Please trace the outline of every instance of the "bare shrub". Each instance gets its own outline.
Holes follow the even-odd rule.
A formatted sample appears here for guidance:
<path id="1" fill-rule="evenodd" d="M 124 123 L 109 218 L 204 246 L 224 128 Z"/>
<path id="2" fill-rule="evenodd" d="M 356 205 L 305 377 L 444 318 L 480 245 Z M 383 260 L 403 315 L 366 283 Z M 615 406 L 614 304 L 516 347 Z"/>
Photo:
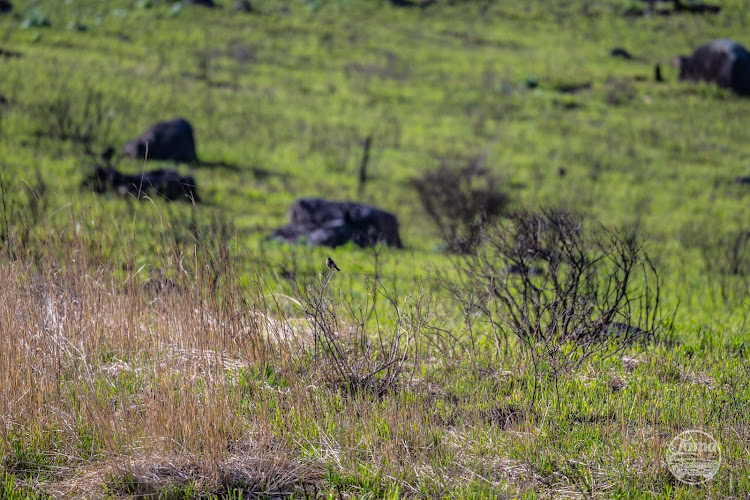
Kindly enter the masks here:
<path id="1" fill-rule="evenodd" d="M 703 261 L 714 300 L 718 291 L 718 297 L 725 305 L 744 300 L 746 291 L 750 285 L 750 232 L 745 228 L 708 237 L 701 231 L 694 235 L 693 244 L 698 247 Z"/>
<path id="2" fill-rule="evenodd" d="M 95 146 L 100 146 L 108 142 L 112 121 L 112 115 L 103 93 L 89 87 L 83 90 L 83 94 L 79 95 L 65 86 L 51 93 L 51 97 L 34 105 L 32 112 L 38 122 L 36 135 L 64 141 L 69 141 L 81 145 L 87 154 L 94 155 Z"/>
<path id="3" fill-rule="evenodd" d="M 425 210 L 436 226 L 440 237 L 451 252 L 470 255 L 481 241 L 482 228 L 488 223 L 498 218 L 505 210 L 509 202 L 510 196 L 498 188 L 499 181 L 497 177 L 481 165 L 481 157 L 470 158 L 464 166 L 458 167 L 444 163 L 437 169 L 424 173 L 421 177 L 412 179 L 411 185 L 417 192 Z"/>
<path id="4" fill-rule="evenodd" d="M 301 304 L 312 331 L 314 346 L 312 362 L 317 365 L 326 383 L 353 393 L 364 392 L 380 397 L 396 389 L 403 378 L 415 364 L 414 358 L 418 356 L 417 347 L 419 333 L 428 330 L 428 325 L 434 317 L 433 298 L 420 283 L 415 283 L 415 288 L 403 298 L 389 291 L 382 285 L 378 276 L 367 278 L 366 286 L 368 290 L 364 303 L 359 303 L 352 297 L 345 297 L 341 292 L 335 293 L 331 290 L 331 281 L 334 274 L 332 270 L 326 274 L 314 276 L 304 283 L 292 282 L 295 299 Z M 309 351 L 301 347 L 297 352 L 303 357 L 308 357 Z"/>
<path id="5" fill-rule="evenodd" d="M 538 381 L 549 375 L 556 383 L 561 374 L 575 369 L 592 356 L 608 357 L 619 353 L 635 341 L 646 341 L 653 337 L 659 306 L 660 278 L 644 249 L 643 241 L 631 234 L 627 236 L 600 226 L 586 228 L 582 218 L 563 210 L 518 211 L 510 215 L 507 221 L 487 229 L 484 245 L 475 255 L 456 260 L 459 282 L 442 279 L 443 284 L 465 305 L 465 315 L 480 313 L 489 319 L 495 333 L 498 350 L 509 333 L 516 337 L 532 361 L 535 381 L 532 405 L 536 397 Z"/>

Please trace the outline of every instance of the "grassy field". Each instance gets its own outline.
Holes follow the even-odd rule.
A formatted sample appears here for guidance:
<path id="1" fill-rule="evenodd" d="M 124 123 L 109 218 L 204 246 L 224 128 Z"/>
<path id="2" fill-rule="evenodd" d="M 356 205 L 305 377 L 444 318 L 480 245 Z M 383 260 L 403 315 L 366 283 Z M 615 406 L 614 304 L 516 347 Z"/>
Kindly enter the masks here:
<path id="1" fill-rule="evenodd" d="M 397 8 L 381 0 L 255 0 L 253 13 L 235 13 L 229 0 L 216 9 L 156 0 L 16 0 L 13 13 L 0 15 L 0 209 L 0 498 L 750 498 L 750 338 L 746 329 L 750 314 L 750 188 L 733 180 L 750 174 L 750 101 L 710 85 L 678 82 L 672 59 L 712 39 L 728 37 L 749 45 L 750 1 L 722 0 L 720 15 L 626 16 L 639 1 L 439 1 L 428 8 Z M 660 307 L 653 339 L 587 357 L 581 365 L 557 373 L 512 333 L 505 335 L 443 285 L 462 279 L 462 258 L 447 252 L 410 181 L 442 165 L 462 166 L 477 158 L 498 179 L 513 208 L 565 207 L 609 228 L 626 227 L 642 236 L 661 282 Z M 202 204 L 96 195 L 81 185 L 108 144 L 118 149 L 154 122 L 179 116 L 193 123 L 200 160 L 222 166 L 178 165 L 179 172 L 196 176 Z M 266 239 L 273 229 L 286 223 L 290 203 L 305 195 L 368 202 L 398 215 L 404 250 L 291 246 Z M 722 460 L 716 477 L 695 487 L 676 480 L 665 461 L 666 447 L 681 431 L 703 429 L 720 443 Z M 373 137 L 368 181 L 360 193 L 358 170 L 365 138 Z M 117 168 L 129 173 L 170 165 L 117 158 Z M 330 276 L 323 262 L 330 253 L 343 271 Z M 610 57 L 613 47 L 627 48 L 633 60 Z M 654 82 L 653 65 L 660 63 L 666 82 Z"/>

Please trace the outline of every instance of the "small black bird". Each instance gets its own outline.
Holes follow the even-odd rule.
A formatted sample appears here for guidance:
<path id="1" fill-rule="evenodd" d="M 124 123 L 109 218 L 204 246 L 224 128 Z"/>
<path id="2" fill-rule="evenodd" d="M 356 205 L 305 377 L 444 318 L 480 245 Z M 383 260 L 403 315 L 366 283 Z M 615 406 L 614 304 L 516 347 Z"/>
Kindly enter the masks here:
<path id="1" fill-rule="evenodd" d="M 328 256 L 326 260 L 326 266 L 332 270 L 336 269 L 335 270 L 340 272 L 340 270 L 337 266 L 335 262 Z"/>

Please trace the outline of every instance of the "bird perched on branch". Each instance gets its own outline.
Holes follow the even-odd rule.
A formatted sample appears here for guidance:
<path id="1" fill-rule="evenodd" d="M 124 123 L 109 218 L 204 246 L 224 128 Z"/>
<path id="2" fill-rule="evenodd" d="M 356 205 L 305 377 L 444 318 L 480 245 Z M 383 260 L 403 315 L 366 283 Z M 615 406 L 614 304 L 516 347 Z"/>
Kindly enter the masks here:
<path id="1" fill-rule="evenodd" d="M 340 273 L 340 269 L 337 266 L 335 262 L 332 260 L 330 256 L 328 256 L 326 260 L 326 264 L 329 269 L 339 271 Z"/>

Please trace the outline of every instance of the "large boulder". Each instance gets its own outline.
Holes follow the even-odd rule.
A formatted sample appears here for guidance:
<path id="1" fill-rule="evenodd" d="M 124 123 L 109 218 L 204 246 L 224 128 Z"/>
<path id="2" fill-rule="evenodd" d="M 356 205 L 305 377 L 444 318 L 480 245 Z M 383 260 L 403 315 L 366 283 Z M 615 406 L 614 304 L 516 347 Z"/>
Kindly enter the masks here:
<path id="1" fill-rule="evenodd" d="M 384 243 L 390 246 L 401 248 L 402 244 L 398 230 L 398 221 L 393 214 L 368 205 L 351 202 L 331 201 L 319 198 L 303 198 L 294 202 L 289 211 L 290 224 L 275 230 L 271 237 L 291 242 L 296 242 L 304 238 L 307 244 L 334 247 L 346 244 L 351 241 L 360 246 L 365 247 L 373 246 L 378 243 Z"/>
<path id="2" fill-rule="evenodd" d="M 740 95 L 750 95 L 750 53 L 741 45 L 731 39 L 718 39 L 703 45 L 696 49 L 691 56 L 678 56 L 674 62 L 679 68 L 679 80 L 702 81 L 714 83 L 721 87 L 729 89 Z"/>
<path id="3" fill-rule="evenodd" d="M 158 122 L 147 129 L 139 138 L 129 142 L 123 147 L 123 153 L 133 158 L 144 159 L 147 155 L 149 159 L 189 163 L 197 160 L 193 129 L 190 123 L 181 117 L 170 121 Z"/>
<path id="4" fill-rule="evenodd" d="M 128 195 L 138 198 L 157 195 L 173 201 L 181 200 L 192 202 L 199 202 L 195 179 L 191 176 L 181 176 L 174 170 L 160 169 L 144 172 L 140 174 L 123 174 L 112 167 L 96 167 L 95 172 L 84 181 L 83 185 L 100 194 L 111 192 L 120 195 Z"/>

